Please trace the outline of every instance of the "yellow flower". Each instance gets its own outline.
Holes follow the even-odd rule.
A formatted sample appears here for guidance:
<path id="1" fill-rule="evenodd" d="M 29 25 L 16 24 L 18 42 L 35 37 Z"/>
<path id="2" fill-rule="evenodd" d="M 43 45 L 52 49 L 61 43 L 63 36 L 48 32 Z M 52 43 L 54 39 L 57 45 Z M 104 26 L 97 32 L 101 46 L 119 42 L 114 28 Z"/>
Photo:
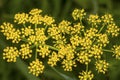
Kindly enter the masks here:
<path id="1" fill-rule="evenodd" d="M 29 14 L 34 15 L 38 15 L 43 11 L 40 9 L 34 8 L 36 9 L 32 9 L 29 13 Z"/>
<path id="2" fill-rule="evenodd" d="M 20 30 L 14 28 L 13 25 L 14 24 L 4 22 L 3 25 L 0 26 L 1 30 L 2 28 L 1 32 L 5 35 L 7 40 L 12 40 L 13 43 L 18 43 L 21 39 L 20 34 L 21 34 Z"/>
<path id="3" fill-rule="evenodd" d="M 61 33 L 68 33 L 68 35 L 70 31 L 70 27 L 71 23 L 69 21 L 63 20 L 58 24 L 58 28 Z"/>
<path id="4" fill-rule="evenodd" d="M 16 62 L 17 57 L 19 57 L 19 52 L 16 47 L 7 47 L 2 51 L 4 51 L 3 54 L 3 59 L 6 59 L 8 63 L 9 62 Z"/>
<path id="5" fill-rule="evenodd" d="M 55 22 L 54 18 L 47 15 L 45 15 L 42 20 L 44 23 L 44 25 L 51 25 Z"/>
<path id="6" fill-rule="evenodd" d="M 39 50 L 38 48 L 37 51 L 42 58 L 45 58 L 45 56 L 48 56 L 50 52 L 49 47 L 47 46 L 39 46 Z"/>
<path id="7" fill-rule="evenodd" d="M 102 49 L 102 47 L 98 45 L 94 45 L 90 48 L 92 49 L 88 52 L 92 54 L 94 58 L 100 59 L 102 54 L 103 54 Z"/>
<path id="8" fill-rule="evenodd" d="M 120 46 L 114 45 L 112 49 L 114 54 L 112 55 L 116 57 L 116 59 L 120 59 Z"/>
<path id="9" fill-rule="evenodd" d="M 109 63 L 108 63 L 104 60 L 99 60 L 95 63 L 96 69 L 98 72 L 102 72 L 104 75 L 107 70 L 109 65 Z"/>
<path id="10" fill-rule="evenodd" d="M 79 20 L 83 19 L 86 14 L 84 11 L 84 9 L 79 10 L 81 9 L 74 9 L 73 13 L 72 11 L 72 16 L 74 19 L 75 20 L 81 19 Z"/>
<path id="11" fill-rule="evenodd" d="M 105 47 L 109 42 L 108 35 L 106 34 L 97 34 L 98 38 L 97 41 L 99 44 L 103 44 L 101 45 Z"/>
<path id="12" fill-rule="evenodd" d="M 25 13 L 17 13 L 19 14 L 15 14 L 14 18 L 14 22 L 15 22 L 19 24 L 26 24 L 24 23 L 28 22 L 29 15 Z"/>
<path id="13" fill-rule="evenodd" d="M 85 51 L 82 51 L 77 54 L 78 58 L 77 61 L 81 62 L 80 63 L 88 65 L 89 62 L 90 64 L 91 60 L 90 57 L 91 59 L 92 55 Z"/>
<path id="14" fill-rule="evenodd" d="M 60 59 L 59 60 L 58 56 L 56 52 L 51 52 L 53 53 L 49 56 L 48 63 L 48 64 L 52 66 L 52 67 L 56 65 L 56 64 Z"/>
<path id="15" fill-rule="evenodd" d="M 104 24 L 108 24 L 113 23 L 113 18 L 111 14 L 106 14 L 101 17 L 101 18 L 104 23 Z"/>
<path id="16" fill-rule="evenodd" d="M 20 55 L 21 55 L 23 59 L 27 59 L 31 57 L 32 57 L 32 53 L 31 55 L 32 51 L 31 49 L 30 51 L 30 47 L 29 44 L 22 44 L 20 50 Z"/>
<path id="17" fill-rule="evenodd" d="M 47 41 L 47 37 L 46 37 L 44 32 L 44 28 L 35 28 L 35 32 L 34 30 L 35 34 L 34 35 L 30 35 L 28 38 L 29 44 L 33 44 L 37 45 L 38 44 L 45 44 L 46 39 Z"/>
<path id="18" fill-rule="evenodd" d="M 98 15 L 95 15 L 91 14 L 90 16 L 89 14 L 88 22 L 94 26 L 97 27 L 97 23 L 98 25 L 101 21 Z"/>
<path id="19" fill-rule="evenodd" d="M 67 44 L 69 45 L 63 46 L 61 45 L 59 50 L 58 53 L 58 57 L 62 59 L 66 56 L 67 59 L 69 60 L 74 58 L 74 51 L 71 45 Z"/>
<path id="20" fill-rule="evenodd" d="M 21 30 L 22 36 L 23 37 L 24 37 L 34 34 L 34 30 L 30 27 L 32 26 L 29 26 L 21 29 L 22 31 Z"/>
<path id="21" fill-rule="evenodd" d="M 29 71 L 29 73 L 31 73 L 36 76 L 39 76 L 40 73 L 43 73 L 44 67 L 43 63 L 37 59 L 34 61 L 32 61 L 28 67 Z"/>
<path id="22" fill-rule="evenodd" d="M 95 38 L 96 35 L 98 31 L 96 28 L 91 28 L 87 30 L 86 29 L 85 35 L 84 33 L 85 37 L 91 38 L 89 39 Z"/>
<path id="23" fill-rule="evenodd" d="M 90 48 L 92 44 L 92 40 L 88 37 L 83 37 L 85 38 L 80 39 L 80 45 L 81 45 L 83 49 L 89 49 Z"/>
<path id="24" fill-rule="evenodd" d="M 63 67 L 65 71 L 72 71 L 72 67 L 76 67 L 76 65 L 75 61 L 71 59 L 72 60 L 65 59 L 64 58 L 62 64 L 63 64 L 62 68 Z"/>
<path id="25" fill-rule="evenodd" d="M 79 76 L 80 80 L 92 80 L 94 76 L 91 71 L 85 72 L 87 71 L 82 71 Z"/>
<path id="26" fill-rule="evenodd" d="M 37 25 L 38 24 L 42 24 L 43 17 L 40 15 L 30 15 L 28 20 L 29 22 L 29 23 Z"/>
<path id="27" fill-rule="evenodd" d="M 80 23 L 76 23 L 78 24 L 75 24 L 71 27 L 70 28 L 71 33 L 69 33 L 73 35 L 74 34 L 78 34 L 78 35 L 82 33 L 79 31 L 83 31 L 84 30 L 84 26 Z"/>
<path id="28" fill-rule="evenodd" d="M 70 38 L 71 45 L 72 43 L 73 48 L 77 48 L 75 47 L 79 46 L 81 37 L 77 36 L 79 35 L 75 35 Z"/>
<path id="29" fill-rule="evenodd" d="M 118 36 L 120 32 L 120 28 L 117 28 L 119 27 L 114 24 L 116 23 L 111 23 L 113 24 L 109 24 L 107 28 L 107 33 L 112 35 L 112 38 L 114 36 Z"/>

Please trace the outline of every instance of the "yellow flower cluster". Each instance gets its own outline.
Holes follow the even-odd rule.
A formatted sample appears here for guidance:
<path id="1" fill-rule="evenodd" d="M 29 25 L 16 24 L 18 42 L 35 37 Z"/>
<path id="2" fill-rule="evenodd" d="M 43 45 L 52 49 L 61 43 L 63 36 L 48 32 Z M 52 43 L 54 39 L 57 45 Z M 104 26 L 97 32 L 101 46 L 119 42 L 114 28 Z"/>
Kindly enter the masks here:
<path id="1" fill-rule="evenodd" d="M 80 80 L 93 80 L 94 75 L 93 75 L 91 71 L 85 72 L 87 71 L 82 71 L 79 76 Z"/>
<path id="2" fill-rule="evenodd" d="M 118 36 L 119 34 L 120 28 L 119 30 L 118 25 L 117 27 L 115 23 L 110 24 L 108 26 L 107 33 L 112 35 L 113 36 Z"/>
<path id="3" fill-rule="evenodd" d="M 17 43 L 21 40 L 20 35 L 21 34 L 20 30 L 14 28 L 13 25 L 14 24 L 4 22 L 3 25 L 0 26 L 1 30 L 1 32 L 5 35 L 7 40 L 12 40 L 13 43 Z"/>
<path id="4" fill-rule="evenodd" d="M 114 54 L 112 55 L 116 57 L 116 59 L 120 59 L 120 46 L 114 45 L 112 49 Z"/>
<path id="5" fill-rule="evenodd" d="M 93 14 L 89 15 L 88 21 L 91 25 L 92 23 L 92 26 L 94 26 L 98 24 L 101 22 L 101 21 L 98 15 L 94 15 Z M 97 27 L 98 26 L 96 26 L 96 27 Z"/>
<path id="6" fill-rule="evenodd" d="M 25 13 L 19 13 L 15 15 L 14 18 L 14 22 L 15 22 L 19 24 L 26 24 L 24 23 L 28 22 L 29 15 Z"/>
<path id="7" fill-rule="evenodd" d="M 106 72 L 109 65 L 109 63 L 108 63 L 104 60 L 99 60 L 95 63 L 96 69 L 97 70 L 99 71 L 97 72 L 102 72 L 104 75 L 105 73 Z"/>
<path id="8" fill-rule="evenodd" d="M 29 72 L 36 76 L 39 76 L 40 73 L 43 73 L 44 67 L 43 63 L 37 59 L 34 61 L 32 61 L 28 67 L 28 68 L 30 71 Z"/>
<path id="9" fill-rule="evenodd" d="M 86 51 L 81 51 L 78 55 L 78 59 L 77 59 L 80 63 L 88 65 L 88 63 L 92 60 L 89 58 L 93 56 Z"/>
<path id="10" fill-rule="evenodd" d="M 22 44 L 20 50 L 20 55 L 21 55 L 23 59 L 27 59 L 31 57 L 32 57 L 32 53 L 31 55 L 32 51 L 31 49 L 30 51 L 30 47 L 29 44 Z"/>
<path id="11" fill-rule="evenodd" d="M 19 52 L 17 48 L 15 47 L 7 47 L 2 51 L 4 51 L 3 54 L 3 59 L 7 59 L 7 62 L 16 62 L 17 57 L 19 57 Z"/>
<path id="12" fill-rule="evenodd" d="M 98 45 L 93 45 L 91 48 L 91 50 L 89 52 L 95 57 L 93 58 L 100 59 L 102 54 L 103 54 L 102 47 L 101 47 Z"/>
<path id="13" fill-rule="evenodd" d="M 29 36 L 28 39 L 30 45 L 33 44 L 37 45 L 38 44 L 44 44 L 47 39 L 47 37 L 46 37 L 44 32 L 44 28 L 36 28 L 35 27 L 34 34 Z"/>
<path id="14" fill-rule="evenodd" d="M 76 20 L 81 19 L 79 20 L 83 19 L 86 14 L 84 9 L 79 10 L 81 9 L 75 9 L 72 13 L 72 15 L 75 21 Z"/>
<path id="15" fill-rule="evenodd" d="M 48 64 L 52 66 L 52 67 L 56 65 L 59 60 L 60 60 L 56 52 L 52 52 L 52 55 L 49 56 Z"/>
<path id="16" fill-rule="evenodd" d="M 21 29 L 21 33 L 23 38 L 31 35 L 34 34 L 34 30 L 30 27 L 32 26 L 29 26 Z"/>
<path id="17" fill-rule="evenodd" d="M 111 14 L 106 14 L 101 17 L 103 22 L 105 23 L 103 24 L 108 24 L 113 23 L 113 18 Z"/>
<path id="18" fill-rule="evenodd" d="M 16 62 L 17 57 L 22 57 L 23 60 L 28 59 L 32 57 L 32 59 L 35 58 L 30 64 L 28 68 L 30 72 L 31 73 L 36 76 L 39 76 L 42 72 L 43 74 L 44 68 L 45 68 L 43 62 L 45 58 L 47 62 L 50 66 L 57 66 L 57 62 L 61 63 L 62 68 L 66 71 L 72 71 L 74 66 L 75 67 L 79 67 L 81 65 L 85 65 L 86 67 L 86 71 L 82 71 L 79 76 L 80 80 L 91 80 L 95 77 L 92 73 L 92 71 L 88 71 L 89 66 L 87 65 L 91 64 L 95 64 L 96 70 L 104 74 L 107 71 L 109 63 L 106 62 L 103 57 L 106 51 L 109 52 L 113 52 L 116 59 L 120 59 L 120 46 L 114 46 L 112 50 L 105 49 L 110 42 L 109 38 L 112 36 L 118 36 L 120 32 L 120 28 L 115 24 L 113 20 L 112 15 L 108 14 L 106 14 L 101 17 L 97 15 L 90 15 L 86 20 L 86 14 L 84 10 L 85 9 L 76 9 L 72 12 L 72 16 L 75 21 L 71 22 L 71 21 L 64 20 L 60 21 L 62 22 L 56 23 L 53 17 L 46 15 L 42 15 L 42 10 L 38 9 L 34 9 L 27 13 L 20 13 L 16 14 L 14 18 L 14 22 L 17 23 L 20 28 L 14 26 L 13 24 L 4 22 L 0 27 L 0 32 L 2 32 L 6 38 L 8 40 L 12 40 L 12 42 L 17 44 L 17 47 L 6 47 L 3 51 L 3 59 L 6 59 L 8 63 L 9 62 Z M 88 24 L 88 26 L 86 29 L 86 24 Z"/>
<path id="19" fill-rule="evenodd" d="M 98 34 L 97 37 L 98 35 L 98 40 L 96 41 L 100 44 L 98 45 L 105 46 L 109 43 L 108 36 L 107 34 Z"/>
<path id="20" fill-rule="evenodd" d="M 37 49 L 37 53 L 38 52 L 40 56 L 42 56 L 43 59 L 44 57 L 49 55 L 50 51 L 48 46 L 39 46 L 39 49 Z"/>

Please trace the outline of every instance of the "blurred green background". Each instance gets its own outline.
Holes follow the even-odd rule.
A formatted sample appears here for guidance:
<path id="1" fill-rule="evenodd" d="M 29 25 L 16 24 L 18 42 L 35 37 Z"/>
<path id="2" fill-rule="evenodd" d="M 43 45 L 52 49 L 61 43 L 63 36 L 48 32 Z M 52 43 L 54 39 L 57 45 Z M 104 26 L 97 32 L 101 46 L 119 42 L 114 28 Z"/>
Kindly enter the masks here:
<path id="1" fill-rule="evenodd" d="M 19 12 L 28 12 L 32 9 L 35 8 L 39 8 L 43 10 L 43 14 L 47 14 L 54 17 L 58 22 L 62 20 L 63 19 L 71 20 L 71 12 L 76 8 L 84 8 L 87 13 L 90 14 L 92 14 L 90 13 L 102 15 L 105 13 L 110 13 L 112 14 L 117 25 L 120 26 L 120 0 L 0 0 L 0 24 L 3 24 L 1 23 L 7 21 L 12 22 L 13 20 L 14 14 L 18 13 Z M 47 67 L 44 73 L 39 77 L 38 78 L 30 74 L 28 74 L 27 66 L 25 62 L 24 62 L 20 59 L 18 59 L 16 63 L 8 63 L 2 59 L 2 49 L 10 43 L 6 41 L 4 36 L 0 33 L 0 80 L 78 80 L 76 75 L 78 74 L 77 69 L 75 69 L 74 74 L 71 72 L 64 72 L 61 68 L 57 67 L 56 69 L 54 68 L 49 67 L 51 66 L 46 65 Z M 120 80 L 120 61 L 111 59 L 109 62 L 110 62 L 111 66 L 110 65 L 108 76 L 104 77 L 104 76 L 100 74 L 101 75 L 95 76 L 98 78 L 94 80 Z M 119 37 L 113 40 L 113 45 L 115 41 L 118 44 L 120 44 L 120 37 Z"/>

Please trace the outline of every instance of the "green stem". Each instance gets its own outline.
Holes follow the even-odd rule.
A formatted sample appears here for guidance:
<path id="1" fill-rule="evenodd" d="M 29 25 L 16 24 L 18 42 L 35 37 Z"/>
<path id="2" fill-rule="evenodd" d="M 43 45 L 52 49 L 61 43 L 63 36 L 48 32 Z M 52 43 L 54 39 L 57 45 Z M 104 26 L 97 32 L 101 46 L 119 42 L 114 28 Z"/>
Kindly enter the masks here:
<path id="1" fill-rule="evenodd" d="M 102 31 L 105 26 L 104 23 L 103 25 L 100 29 L 98 33 L 98 34 Z"/>
<path id="2" fill-rule="evenodd" d="M 36 60 L 37 58 L 37 51 L 38 45 L 36 45 L 35 57 Z"/>
<path id="3" fill-rule="evenodd" d="M 103 51 L 110 52 L 114 52 L 112 50 L 102 49 Z"/>
<path id="4" fill-rule="evenodd" d="M 23 24 L 24 28 L 26 28 L 26 26 L 27 25 Z"/>
<path id="5" fill-rule="evenodd" d="M 45 32 L 48 26 L 46 24 L 45 28 Z"/>
<path id="6" fill-rule="evenodd" d="M 86 64 L 86 72 L 88 72 L 88 64 Z"/>
<path id="7" fill-rule="evenodd" d="M 58 51 L 59 49 L 56 48 L 52 46 L 48 45 L 45 46 L 48 46 L 50 49 Z"/>

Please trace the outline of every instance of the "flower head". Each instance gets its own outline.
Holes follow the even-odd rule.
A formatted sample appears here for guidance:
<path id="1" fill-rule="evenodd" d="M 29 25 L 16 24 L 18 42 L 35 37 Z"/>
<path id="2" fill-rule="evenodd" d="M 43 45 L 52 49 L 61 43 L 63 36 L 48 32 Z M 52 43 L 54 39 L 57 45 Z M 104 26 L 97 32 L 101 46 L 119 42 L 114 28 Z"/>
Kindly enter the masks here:
<path id="1" fill-rule="evenodd" d="M 74 19 L 75 20 L 81 19 L 79 20 L 83 19 L 86 14 L 84 11 L 84 9 L 79 10 L 81 9 L 76 9 L 72 12 L 72 16 Z"/>
<path id="2" fill-rule="evenodd" d="M 39 76 L 40 73 L 43 73 L 44 67 L 43 63 L 37 59 L 36 60 L 31 62 L 29 66 L 28 65 L 29 72 L 36 76 Z"/>
<path id="3" fill-rule="evenodd" d="M 87 71 L 89 72 L 82 71 L 79 76 L 80 80 L 92 80 L 94 76 L 91 71 Z"/>
<path id="4" fill-rule="evenodd" d="M 116 59 L 120 59 L 120 46 L 114 45 L 112 49 L 114 54 L 112 55 L 116 57 Z"/>
<path id="5" fill-rule="evenodd" d="M 98 72 L 102 72 L 104 75 L 107 70 L 109 65 L 109 63 L 108 63 L 104 60 L 100 60 L 95 63 L 96 69 Z"/>
<path id="6" fill-rule="evenodd" d="M 7 62 L 16 62 L 17 57 L 19 57 L 19 52 L 16 47 L 7 47 L 2 51 L 4 51 L 3 54 L 3 59 L 7 59 Z"/>

